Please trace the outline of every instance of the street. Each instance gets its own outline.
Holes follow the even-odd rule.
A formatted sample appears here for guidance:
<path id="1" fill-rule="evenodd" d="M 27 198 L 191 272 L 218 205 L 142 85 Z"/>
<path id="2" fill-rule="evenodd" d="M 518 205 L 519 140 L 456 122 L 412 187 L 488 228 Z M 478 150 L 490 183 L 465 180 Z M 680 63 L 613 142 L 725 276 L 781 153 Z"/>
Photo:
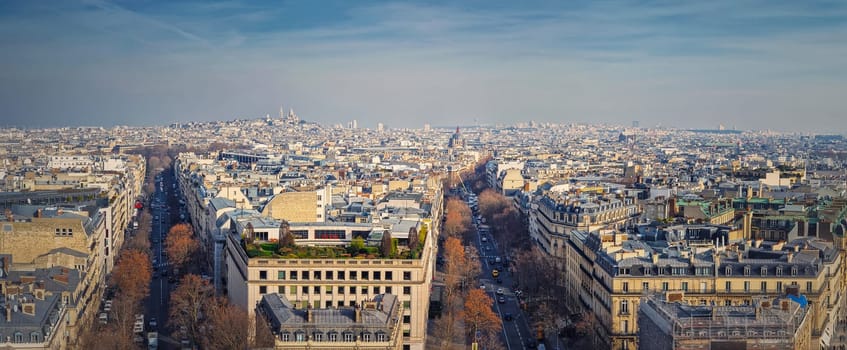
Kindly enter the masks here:
<path id="1" fill-rule="evenodd" d="M 167 232 L 171 225 L 171 215 L 168 207 L 170 184 L 166 179 L 170 175 L 164 174 L 156 177 L 156 191 L 151 201 L 150 209 L 153 216 L 152 230 L 150 234 L 151 244 L 151 256 L 153 267 L 153 276 L 151 280 L 150 294 L 144 302 L 145 320 L 148 331 L 155 331 L 159 333 L 159 349 L 179 349 L 179 342 L 169 337 L 171 332 L 168 326 L 168 310 L 170 293 L 173 286 L 168 280 L 169 270 L 164 249 L 164 241 Z M 156 319 L 156 326 L 151 324 L 152 317 Z"/>
<path id="2" fill-rule="evenodd" d="M 478 209 L 473 211 L 473 220 L 477 247 L 480 257 L 481 272 L 479 279 L 481 284 L 494 302 L 494 310 L 503 322 L 503 342 L 508 350 L 526 349 L 530 343 L 535 345 L 535 334 L 530 331 L 530 326 L 519 305 L 518 297 L 513 289 L 513 278 L 508 271 L 505 251 L 498 246 L 487 227 L 482 223 Z M 492 272 L 496 268 L 500 274 L 494 278 Z M 507 315 L 511 316 L 511 320 L 507 320 Z M 504 302 L 499 302 L 501 295 Z M 498 290 L 503 294 L 498 296 Z"/>

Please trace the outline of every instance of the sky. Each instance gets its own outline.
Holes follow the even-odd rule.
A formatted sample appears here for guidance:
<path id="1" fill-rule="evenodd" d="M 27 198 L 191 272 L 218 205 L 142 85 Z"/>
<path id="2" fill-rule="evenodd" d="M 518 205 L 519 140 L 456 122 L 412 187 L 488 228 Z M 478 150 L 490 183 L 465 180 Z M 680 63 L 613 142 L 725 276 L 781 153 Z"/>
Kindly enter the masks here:
<path id="1" fill-rule="evenodd" d="M 567 123 L 609 123 L 629 125 L 636 120 L 644 127 L 767 129 L 789 131 L 847 134 L 847 2 L 779 1 L 424 1 L 151 1 L 61 0 L 63 1 L 0 1 L 0 127 L 26 127 L 148 125 L 258 117 L 291 108 L 303 119 L 329 125 L 357 120 L 360 127 L 411 127 L 484 124 L 512 124 L 524 121 Z"/>

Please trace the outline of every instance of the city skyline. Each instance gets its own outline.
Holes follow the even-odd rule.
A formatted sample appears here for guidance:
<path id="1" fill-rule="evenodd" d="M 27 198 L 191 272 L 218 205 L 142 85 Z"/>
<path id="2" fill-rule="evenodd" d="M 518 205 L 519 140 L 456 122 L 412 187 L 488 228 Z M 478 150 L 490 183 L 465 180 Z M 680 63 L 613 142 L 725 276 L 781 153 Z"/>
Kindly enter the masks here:
<path id="1" fill-rule="evenodd" d="M 809 132 L 844 133 L 842 112 L 847 105 L 838 92 L 847 90 L 847 70 L 840 60 L 847 51 L 847 3 L 742 2 L 676 3 L 517 3 L 381 2 L 200 3 L 75 1 L 52 3 L 3 3 L 0 8 L 0 45 L 7 54 L 0 58 L 0 120 L 3 127 L 162 125 L 169 123 L 259 117 L 283 107 L 293 107 L 304 119 L 330 125 L 356 120 L 361 127 L 422 127 L 425 122 L 434 125 L 514 124 L 518 122 L 607 123 L 626 125 L 637 119 L 643 127 L 716 128 L 720 123 L 728 128 Z"/>

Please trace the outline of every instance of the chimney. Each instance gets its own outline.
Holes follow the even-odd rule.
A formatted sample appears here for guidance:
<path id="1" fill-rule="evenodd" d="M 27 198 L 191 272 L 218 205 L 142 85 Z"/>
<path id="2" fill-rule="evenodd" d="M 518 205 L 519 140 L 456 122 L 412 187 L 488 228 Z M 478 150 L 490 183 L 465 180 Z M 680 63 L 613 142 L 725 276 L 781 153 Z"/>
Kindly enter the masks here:
<path id="1" fill-rule="evenodd" d="M 313 321 L 313 316 L 312 309 L 311 305 L 308 305 L 307 308 L 307 323 L 312 323 Z"/>
<path id="2" fill-rule="evenodd" d="M 6 320 L 7 322 L 11 322 L 12 311 L 11 306 L 10 304 L 6 304 Z"/>
<path id="3" fill-rule="evenodd" d="M 6 208 L 4 213 L 7 220 L 11 222 L 15 221 L 14 220 L 14 217 L 11 210 L 8 208 Z"/>
<path id="4" fill-rule="evenodd" d="M 793 260 L 793 255 L 795 255 L 789 252 L 786 256 L 788 264 L 789 262 L 790 264 Z"/>
<path id="5" fill-rule="evenodd" d="M 36 213 L 35 217 L 37 218 L 41 218 L 43 214 L 43 210 L 42 208 L 38 208 L 36 212 Z"/>
<path id="6" fill-rule="evenodd" d="M 652 263 L 655 264 L 653 265 L 658 264 L 659 259 L 659 255 L 655 252 L 654 252 L 652 254 L 651 252 Z"/>
<path id="7" fill-rule="evenodd" d="M 354 308 L 355 316 L 354 315 L 355 319 L 354 318 L 355 323 L 359 323 L 362 322 L 361 309 L 360 307 L 356 307 Z"/>
<path id="8" fill-rule="evenodd" d="M 58 208 L 57 213 L 58 217 L 59 216 L 63 215 L 63 210 L 60 206 L 60 208 Z"/>

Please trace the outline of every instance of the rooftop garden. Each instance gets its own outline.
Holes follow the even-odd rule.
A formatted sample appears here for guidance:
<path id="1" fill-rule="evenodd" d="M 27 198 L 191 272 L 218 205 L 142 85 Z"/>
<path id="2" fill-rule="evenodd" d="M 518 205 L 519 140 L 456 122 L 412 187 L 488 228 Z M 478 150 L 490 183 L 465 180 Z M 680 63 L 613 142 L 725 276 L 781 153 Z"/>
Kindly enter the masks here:
<path id="1" fill-rule="evenodd" d="M 246 229 L 241 241 L 242 247 L 249 258 L 302 259 L 419 259 L 428 230 L 424 225 L 420 231 L 410 232 L 410 239 L 403 243 L 386 232 L 383 236 L 379 245 L 367 245 L 364 238 L 358 236 L 345 246 L 309 246 L 296 244 L 294 237 L 286 228 L 280 235 L 281 240 L 262 241 L 256 240 L 250 235 L 250 227 Z"/>

